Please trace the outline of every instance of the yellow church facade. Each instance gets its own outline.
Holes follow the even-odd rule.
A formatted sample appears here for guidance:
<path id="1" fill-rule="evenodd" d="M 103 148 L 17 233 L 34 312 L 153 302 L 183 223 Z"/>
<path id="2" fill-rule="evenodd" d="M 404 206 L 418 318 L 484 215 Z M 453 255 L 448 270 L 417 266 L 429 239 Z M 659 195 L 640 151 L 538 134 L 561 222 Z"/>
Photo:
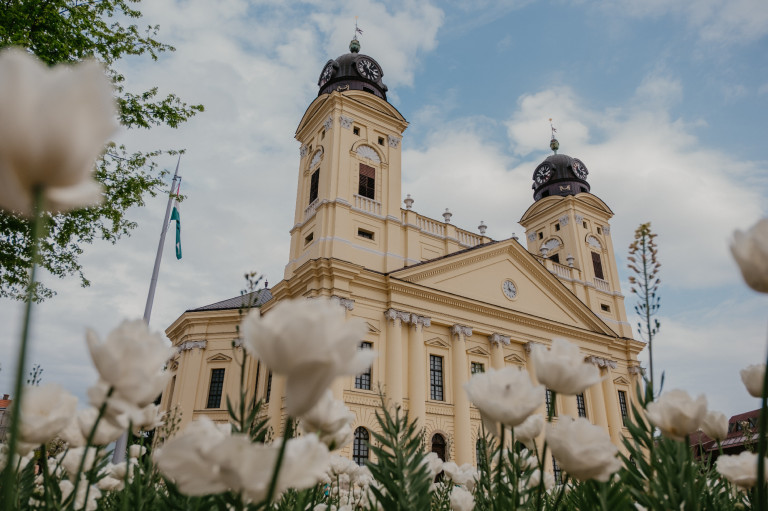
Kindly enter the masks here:
<path id="1" fill-rule="evenodd" d="M 360 349 L 374 349 L 379 355 L 367 373 L 338 381 L 332 390 L 355 414 L 355 441 L 340 452 L 360 462 L 368 455 L 365 442 L 377 428 L 375 413 L 380 406 L 379 388 L 389 401 L 402 406 L 423 430 L 429 447 L 456 463 L 476 463 L 475 448 L 480 426 L 479 412 L 471 405 L 463 388 L 473 373 L 491 368 L 521 367 L 536 378 L 530 357 L 532 347 L 561 337 L 579 346 L 586 359 L 600 368 L 604 380 L 578 396 L 556 396 L 557 415 L 584 416 L 606 430 L 617 445 L 627 432 L 624 425 L 641 373 L 637 356 L 646 344 L 633 339 L 626 315 L 610 232 L 611 209 L 589 190 L 586 166 L 578 159 L 557 153 L 557 140 L 551 140 L 554 153 L 534 170 L 534 201 L 521 218 L 525 239 L 490 240 L 482 223 L 476 233 L 451 224 L 448 210 L 439 220 L 418 213 L 410 196 L 402 197 L 401 141 L 408 122 L 387 100 L 382 69 L 373 58 L 360 54 L 354 40 L 349 53 L 327 63 L 318 79 L 319 95 L 309 106 L 295 133 L 300 146 L 296 201 L 289 256 L 282 282 L 252 295 L 264 315 L 279 301 L 298 298 L 330 297 L 352 317 L 364 318 L 369 328 Z M 237 338 L 242 296 L 185 312 L 165 331 L 177 350 L 169 365 L 171 377 L 162 397 L 162 407 L 181 410 L 181 426 L 204 415 L 216 421 L 227 421 L 226 396 L 236 401 L 240 383 L 240 362 L 245 355 Z M 281 434 L 284 419 L 284 381 L 250 356 L 245 366 L 246 387 L 266 401 L 273 433 Z"/>

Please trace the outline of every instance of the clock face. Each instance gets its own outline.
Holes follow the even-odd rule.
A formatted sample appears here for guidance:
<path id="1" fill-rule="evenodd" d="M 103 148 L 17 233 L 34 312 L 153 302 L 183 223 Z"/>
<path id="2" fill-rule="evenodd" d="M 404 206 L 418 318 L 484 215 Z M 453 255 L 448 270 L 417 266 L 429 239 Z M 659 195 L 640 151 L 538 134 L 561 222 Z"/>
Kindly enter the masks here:
<path id="1" fill-rule="evenodd" d="M 360 74 L 364 77 L 368 79 L 373 81 L 377 81 L 381 76 L 381 72 L 376 64 L 372 60 L 365 58 L 361 58 L 357 60 L 357 69 Z"/>
<path id="2" fill-rule="evenodd" d="M 584 180 L 588 174 L 588 171 L 585 165 L 578 159 L 574 158 L 572 167 L 575 174 L 578 178 Z"/>
<path id="3" fill-rule="evenodd" d="M 536 185 L 541 185 L 548 181 L 552 176 L 554 172 L 554 168 L 550 163 L 544 162 L 538 166 L 534 173 L 533 178 Z"/>
<path id="4" fill-rule="evenodd" d="M 510 280 L 505 280 L 502 285 L 502 289 L 504 294 L 507 298 L 511 300 L 515 298 L 517 294 L 517 290 L 515 284 Z"/>
<path id="5" fill-rule="evenodd" d="M 325 67 L 321 73 L 318 83 L 318 85 L 322 87 L 324 85 L 331 79 L 334 74 L 335 70 L 331 61 Z"/>

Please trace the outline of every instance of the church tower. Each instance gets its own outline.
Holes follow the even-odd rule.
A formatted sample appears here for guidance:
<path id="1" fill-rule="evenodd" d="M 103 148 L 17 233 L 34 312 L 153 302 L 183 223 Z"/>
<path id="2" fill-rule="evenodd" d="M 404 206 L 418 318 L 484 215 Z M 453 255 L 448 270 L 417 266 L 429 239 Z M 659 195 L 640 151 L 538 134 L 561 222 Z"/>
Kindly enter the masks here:
<path id="1" fill-rule="evenodd" d="M 381 66 L 371 57 L 361 54 L 359 41 L 355 38 L 350 42 L 350 52 L 326 63 L 318 79 L 319 94 L 307 109 L 294 136 L 301 143 L 295 218 L 291 233 L 290 258 L 285 270 L 285 278 L 289 279 L 302 264 L 315 259 L 339 259 L 380 271 L 403 267 L 402 240 L 400 233 L 401 173 L 401 138 L 407 124 L 405 118 L 386 100 L 387 86 L 382 82 L 383 72 Z"/>
<path id="2" fill-rule="evenodd" d="M 632 338 L 632 331 L 627 319 L 611 237 L 609 221 L 614 214 L 603 201 L 590 193 L 591 187 L 587 181 L 588 171 L 586 165 L 577 158 L 557 153 L 559 142 L 553 137 L 549 146 L 554 152 L 537 166 L 533 174 L 534 204 L 530 206 L 519 222 L 525 229 L 528 251 L 541 259 L 545 266 L 569 288 L 620 336 Z"/>

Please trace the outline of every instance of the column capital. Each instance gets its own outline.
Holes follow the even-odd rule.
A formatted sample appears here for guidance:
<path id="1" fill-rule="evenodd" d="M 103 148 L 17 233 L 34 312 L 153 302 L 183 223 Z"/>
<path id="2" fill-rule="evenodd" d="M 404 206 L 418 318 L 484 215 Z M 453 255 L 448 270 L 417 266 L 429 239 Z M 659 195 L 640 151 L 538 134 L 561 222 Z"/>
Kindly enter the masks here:
<path id="1" fill-rule="evenodd" d="M 179 353 L 184 351 L 191 350 L 197 348 L 201 349 L 205 349 L 207 345 L 207 340 L 201 340 L 199 341 L 187 341 L 183 342 L 178 346 L 177 350 Z"/>
<path id="2" fill-rule="evenodd" d="M 384 313 L 386 318 L 394 321 L 399 319 L 403 323 L 411 323 L 411 313 L 406 312 L 397 310 L 392 308 L 388 308 Z"/>
<path id="3" fill-rule="evenodd" d="M 462 335 L 465 337 L 471 337 L 473 332 L 472 327 L 456 324 L 451 327 L 451 332 L 456 335 Z"/>
<path id="4" fill-rule="evenodd" d="M 607 368 L 616 369 L 617 365 L 617 362 L 612 360 L 600 357 L 594 356 L 587 356 L 584 360 L 589 363 L 593 364 L 600 368 Z"/>
<path id="5" fill-rule="evenodd" d="M 643 367 L 639 366 L 632 366 L 628 367 L 628 373 L 631 375 L 639 375 L 644 376 L 645 374 L 645 370 Z"/>
<path id="6" fill-rule="evenodd" d="M 528 341 L 524 346 L 524 348 L 527 354 L 530 354 L 536 346 L 544 346 L 544 344 L 539 342 L 533 341 Z"/>
<path id="7" fill-rule="evenodd" d="M 330 299 L 334 302 L 337 303 L 346 309 L 346 310 L 351 311 L 354 309 L 355 300 L 335 295 L 332 295 Z"/>
<path id="8" fill-rule="evenodd" d="M 498 344 L 499 346 L 504 345 L 510 345 L 510 337 L 498 333 L 493 333 L 488 337 L 490 344 Z"/>
<path id="9" fill-rule="evenodd" d="M 431 327 L 431 318 L 418 315 L 411 313 L 409 323 L 415 327 Z"/>

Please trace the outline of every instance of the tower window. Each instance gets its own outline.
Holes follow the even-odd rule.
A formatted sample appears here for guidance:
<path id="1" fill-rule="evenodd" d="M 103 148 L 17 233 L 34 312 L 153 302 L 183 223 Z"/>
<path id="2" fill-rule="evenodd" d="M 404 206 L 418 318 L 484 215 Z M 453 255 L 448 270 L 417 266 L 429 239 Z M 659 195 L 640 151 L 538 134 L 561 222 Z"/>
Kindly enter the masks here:
<path id="1" fill-rule="evenodd" d="M 378 144 L 383 146 L 384 144 L 384 138 L 382 137 L 378 137 Z"/>
<path id="2" fill-rule="evenodd" d="M 211 375 L 207 405 L 206 408 L 220 408 L 221 400 L 223 389 L 223 385 L 225 372 L 224 368 L 211 369 Z"/>
<path id="3" fill-rule="evenodd" d="M 619 389 L 618 394 L 619 402 L 623 425 L 626 427 L 628 419 L 628 410 L 627 406 L 626 393 Z"/>
<path id="4" fill-rule="evenodd" d="M 317 169 L 312 175 L 310 179 L 310 183 L 309 204 L 315 201 L 318 197 L 319 181 L 319 169 Z"/>
<path id="5" fill-rule="evenodd" d="M 578 416 L 586 418 L 587 416 L 585 402 L 585 398 L 583 393 L 581 393 L 576 395 L 577 407 Z"/>
<path id="6" fill-rule="evenodd" d="M 324 128 L 321 132 L 321 140 L 325 138 L 326 131 Z"/>
<path id="7" fill-rule="evenodd" d="M 355 136 L 359 136 L 360 134 L 360 128 L 355 126 L 354 128 L 353 126 L 353 133 Z"/>
<path id="8" fill-rule="evenodd" d="M 543 232 L 539 232 L 538 235 L 538 239 L 541 239 L 539 240 L 543 239 Z"/>
<path id="9" fill-rule="evenodd" d="M 594 273 L 595 277 L 604 280 L 604 275 L 601 260 L 600 254 L 596 252 L 592 252 L 592 258 Z"/>
<path id="10" fill-rule="evenodd" d="M 305 245 L 307 245 L 311 243 L 313 241 L 314 237 L 314 233 L 312 231 L 310 234 L 305 237 Z"/>
<path id="11" fill-rule="evenodd" d="M 555 231 L 559 231 L 560 229 L 560 225 L 561 224 L 557 223 L 555 225 Z"/>
<path id="12" fill-rule="evenodd" d="M 373 94 L 375 94 L 373 90 L 372 89 L 367 87 L 363 87 L 363 91 Z"/>
<path id="13" fill-rule="evenodd" d="M 586 229 L 588 228 L 587 223 L 586 221 L 583 221 L 583 228 Z"/>
<path id="14" fill-rule="evenodd" d="M 559 252 L 548 257 L 550 260 L 556 263 L 560 264 L 559 256 Z"/>
<path id="15" fill-rule="evenodd" d="M 605 304 L 601 304 L 601 310 L 605 312 L 610 312 L 611 310 L 609 305 Z"/>
<path id="16" fill-rule="evenodd" d="M 353 454 L 353 460 L 358 466 L 364 466 L 369 457 L 369 448 L 368 444 L 369 440 L 369 433 L 364 427 L 359 427 L 354 431 Z"/>
<path id="17" fill-rule="evenodd" d="M 443 388 L 443 358 L 435 355 L 430 355 L 430 399 L 438 401 L 444 401 Z"/>
<path id="18" fill-rule="evenodd" d="M 359 185 L 358 194 L 364 197 L 371 199 L 375 198 L 375 168 L 361 163 L 359 166 Z"/>
<path id="19" fill-rule="evenodd" d="M 367 390 L 371 390 L 371 366 L 368 369 L 359 375 L 355 379 L 355 383 L 354 387 L 357 389 Z M 372 342 L 362 342 L 359 347 L 359 350 L 372 349 Z"/>
<path id="20" fill-rule="evenodd" d="M 596 228 L 598 234 L 602 234 L 602 228 L 599 226 L 598 225 L 597 230 Z"/>

